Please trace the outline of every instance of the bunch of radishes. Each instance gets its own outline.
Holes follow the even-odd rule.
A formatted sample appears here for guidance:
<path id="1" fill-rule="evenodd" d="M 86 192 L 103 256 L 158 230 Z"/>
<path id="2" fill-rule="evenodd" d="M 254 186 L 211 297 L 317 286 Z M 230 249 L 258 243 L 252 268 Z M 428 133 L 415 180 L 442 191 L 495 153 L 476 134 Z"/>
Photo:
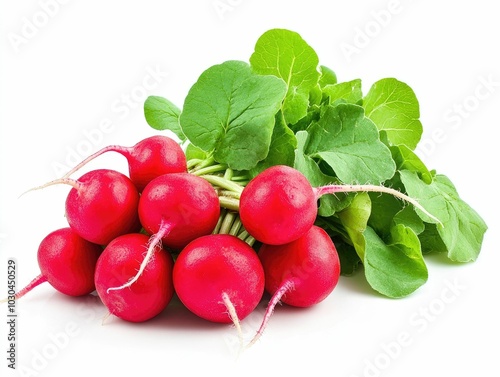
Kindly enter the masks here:
<path id="1" fill-rule="evenodd" d="M 261 326 L 249 344 L 253 344 L 262 333 L 278 301 L 294 306 L 308 307 L 325 299 L 335 289 L 340 273 L 339 257 L 330 236 L 321 228 L 314 225 L 317 215 L 317 201 L 321 195 L 338 192 L 359 191 L 378 191 L 392 194 L 418 205 L 415 201 L 394 190 L 378 186 L 351 186 L 335 185 L 313 188 L 305 177 L 296 169 L 281 165 L 268 168 L 246 183 L 235 182 L 220 174 L 202 174 L 203 170 L 189 169 L 184 151 L 177 142 L 167 136 L 154 136 L 143 140 L 132 147 L 109 146 L 91 156 L 61 178 L 35 189 L 61 183 L 72 185 L 66 200 L 66 215 L 69 226 L 51 233 L 43 239 L 38 250 L 38 258 L 41 274 L 15 296 L 19 298 L 39 284 L 47 281 L 58 291 L 71 296 L 87 295 L 95 290 L 110 313 L 126 321 L 141 322 L 153 318 L 167 307 L 175 292 L 183 304 L 197 316 L 213 322 L 232 323 L 240 330 L 239 322 L 251 313 L 262 299 L 265 290 L 272 296 Z M 68 177 L 91 160 L 107 151 L 117 151 L 128 159 L 129 176 L 113 170 L 103 169 L 90 171 L 76 180 Z M 229 220 L 233 223 L 230 229 L 220 224 Z"/>

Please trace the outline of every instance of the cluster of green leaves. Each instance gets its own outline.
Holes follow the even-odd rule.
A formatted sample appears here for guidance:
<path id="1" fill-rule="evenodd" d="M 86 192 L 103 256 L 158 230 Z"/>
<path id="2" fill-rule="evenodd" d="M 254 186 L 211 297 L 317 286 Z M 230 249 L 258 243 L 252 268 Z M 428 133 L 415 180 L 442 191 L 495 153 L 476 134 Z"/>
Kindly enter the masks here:
<path id="1" fill-rule="evenodd" d="M 172 131 L 183 141 L 187 141 L 196 154 L 211 158 L 233 170 L 254 176 L 269 166 L 283 164 L 295 167 L 305 175 L 314 187 L 332 183 L 347 183 L 378 184 L 396 188 L 419 201 L 424 208 L 439 219 L 439 223 L 422 212 L 389 195 L 362 193 L 326 195 L 320 199 L 317 223 L 329 232 L 337 247 L 341 259 L 343 275 L 352 274 L 362 263 L 368 283 L 377 291 L 389 297 L 402 297 L 411 293 L 427 281 L 428 273 L 423 255 L 432 252 L 444 252 L 452 261 L 467 262 L 477 259 L 487 226 L 475 210 L 462 200 L 448 178 L 427 168 L 414 151 L 422 135 L 418 101 L 412 89 L 406 84 L 394 78 L 380 79 L 364 95 L 360 79 L 338 83 L 336 73 L 320 64 L 316 53 L 296 32 L 280 29 L 266 31 L 258 40 L 249 62 L 227 61 L 206 69 L 188 92 L 181 110 L 165 98 L 153 96 L 145 101 L 145 118 L 154 129 Z"/>

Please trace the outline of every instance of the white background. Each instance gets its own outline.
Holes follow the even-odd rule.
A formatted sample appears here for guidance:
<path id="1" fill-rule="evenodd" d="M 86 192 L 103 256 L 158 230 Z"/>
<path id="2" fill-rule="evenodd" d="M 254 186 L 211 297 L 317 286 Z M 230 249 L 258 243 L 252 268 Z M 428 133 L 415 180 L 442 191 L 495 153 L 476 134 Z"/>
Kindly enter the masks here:
<path id="1" fill-rule="evenodd" d="M 162 315 L 144 324 L 129 324 L 112 317 L 101 323 L 106 311 L 93 297 L 73 300 L 56 292 L 46 283 L 18 302 L 17 363 L 26 373 L 7 370 L 7 345 L 6 306 L 0 306 L 0 366 L 2 375 L 63 376 L 114 375 L 118 376 L 211 373 L 226 376 L 280 373 L 284 375 L 353 376 L 491 375 L 497 369 L 499 329 L 498 282 L 498 195 L 495 163 L 498 159 L 498 108 L 500 96 L 500 62 L 498 13 L 493 1 L 278 1 L 216 0 L 190 1 L 42 1 L 2 2 L 0 10 L 1 40 L 0 118 L 1 124 L 0 296 L 6 296 L 7 258 L 17 259 L 18 285 L 23 286 L 39 273 L 35 255 L 40 240 L 51 231 L 66 225 L 63 215 L 67 186 L 55 186 L 17 198 L 24 190 L 56 178 L 63 167 L 108 144 L 131 145 L 153 133 L 144 120 L 142 105 L 146 95 L 162 95 L 180 106 L 190 86 L 206 67 L 230 59 L 248 60 L 258 37 L 268 29 L 279 27 L 297 31 L 317 51 L 321 63 L 335 70 L 340 81 L 362 78 L 365 93 L 374 81 L 393 76 L 411 85 L 419 98 L 424 131 L 420 155 L 430 167 L 451 177 L 462 197 L 482 215 L 490 227 L 477 262 L 458 266 L 439 256 L 428 257 L 429 282 L 408 298 L 393 300 L 380 297 L 369 289 L 362 274 L 343 278 L 325 302 L 306 310 L 278 307 L 261 341 L 238 358 L 234 353 L 234 329 L 197 319 L 174 301 Z M 112 167 L 126 172 L 124 157 L 111 154 L 100 157 L 87 168 Z M 244 321 L 243 328 L 249 338 L 262 316 L 262 307 Z"/>

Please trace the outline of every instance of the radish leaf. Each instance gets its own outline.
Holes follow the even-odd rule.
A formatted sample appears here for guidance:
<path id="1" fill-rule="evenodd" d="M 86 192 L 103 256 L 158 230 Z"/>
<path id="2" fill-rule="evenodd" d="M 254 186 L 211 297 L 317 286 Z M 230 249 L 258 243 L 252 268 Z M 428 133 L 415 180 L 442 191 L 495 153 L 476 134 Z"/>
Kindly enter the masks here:
<path id="1" fill-rule="evenodd" d="M 404 170 L 400 172 L 402 181 L 409 195 L 418 200 L 420 204 L 440 220 L 444 226 L 440 224 L 436 225 L 438 233 L 448 250 L 448 256 L 451 260 L 459 262 L 465 262 L 474 261 L 479 254 L 484 234 L 487 230 L 487 226 L 482 218 L 466 203 L 460 198 L 452 182 L 444 175 L 436 175 L 432 183 L 427 184 L 421 180 L 415 172 Z M 416 210 L 417 214 L 426 222 L 431 223 L 435 222 L 419 210 Z"/>
<path id="2" fill-rule="evenodd" d="M 423 128 L 419 118 L 419 104 L 414 92 L 408 85 L 393 78 L 385 78 L 374 83 L 365 97 L 363 103 L 367 116 L 377 125 L 378 129 L 386 131 L 388 138 L 392 145 L 398 145 L 403 144 L 412 150 L 415 148 L 421 137 Z"/>
<path id="3" fill-rule="evenodd" d="M 323 159 L 333 170 L 341 181 L 345 183 L 379 183 L 391 178 L 394 174 L 396 168 L 389 149 L 380 141 L 377 129 L 371 120 L 365 117 L 362 106 L 350 104 L 339 104 L 335 106 L 329 105 L 324 107 L 319 121 L 309 127 L 310 139 L 306 153 L 313 158 Z"/>
<path id="4" fill-rule="evenodd" d="M 387 243 L 382 240 L 371 227 L 367 227 L 363 234 L 365 242 L 365 252 L 363 260 L 365 273 L 368 283 L 377 291 L 386 296 L 394 298 L 398 298 L 406 296 L 412 293 L 426 282 L 428 277 L 428 271 L 421 252 L 420 242 L 417 236 L 412 229 L 401 224 L 392 227 Z"/>
<path id="5" fill-rule="evenodd" d="M 275 121 L 275 115 L 280 107 L 286 92 L 286 87 L 284 81 L 273 76 L 262 76 L 254 74 L 247 63 L 238 61 L 229 61 L 213 66 L 203 72 L 196 83 L 192 86 L 185 99 L 180 121 L 183 132 L 194 145 L 209 153 L 213 152 L 214 158 L 220 163 L 225 163 L 231 168 L 238 170 L 249 170 L 266 157 L 268 153 Z"/>
<path id="6" fill-rule="evenodd" d="M 186 137 L 183 133 L 180 127 L 179 123 L 180 109 L 167 99 L 157 96 L 149 96 L 144 103 L 144 113 L 147 123 L 153 128 L 157 130 L 171 130 L 181 141 L 185 141 Z"/>
<path id="7" fill-rule="evenodd" d="M 319 60 L 316 53 L 302 38 L 299 34 L 288 30 L 280 29 L 272 29 L 263 34 L 258 40 L 253 53 L 250 58 L 250 61 L 253 71 L 264 75 L 274 75 L 283 79 L 286 83 L 287 87 L 287 91 L 285 99 L 283 103 L 283 111 L 287 124 L 294 124 L 307 114 L 309 103 L 309 93 L 317 84 L 320 76 L 320 72 L 318 68 Z M 331 73 L 328 78 L 331 79 Z"/>

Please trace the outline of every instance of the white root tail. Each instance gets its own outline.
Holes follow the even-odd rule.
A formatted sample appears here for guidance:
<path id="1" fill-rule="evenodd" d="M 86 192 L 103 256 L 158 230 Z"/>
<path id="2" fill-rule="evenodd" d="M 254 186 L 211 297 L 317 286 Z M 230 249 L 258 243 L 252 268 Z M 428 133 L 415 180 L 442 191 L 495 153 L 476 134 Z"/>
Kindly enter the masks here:
<path id="1" fill-rule="evenodd" d="M 162 238 L 166 236 L 170 229 L 170 226 L 162 221 L 159 231 L 154 235 L 150 239 L 145 257 L 141 263 L 140 267 L 136 275 L 132 278 L 126 283 L 120 286 L 116 287 L 111 287 L 106 290 L 107 294 L 111 291 L 117 290 L 121 290 L 125 288 L 129 287 L 137 281 L 143 273 L 149 262 L 154 253 L 156 247 L 160 246 Z"/>
<path id="2" fill-rule="evenodd" d="M 240 321 L 233 303 L 231 301 L 227 293 L 223 292 L 222 294 L 222 298 L 223 302 L 227 309 L 230 317 L 234 325 L 237 330 L 240 346 L 242 349 L 243 347 L 243 335 L 241 327 Z"/>

